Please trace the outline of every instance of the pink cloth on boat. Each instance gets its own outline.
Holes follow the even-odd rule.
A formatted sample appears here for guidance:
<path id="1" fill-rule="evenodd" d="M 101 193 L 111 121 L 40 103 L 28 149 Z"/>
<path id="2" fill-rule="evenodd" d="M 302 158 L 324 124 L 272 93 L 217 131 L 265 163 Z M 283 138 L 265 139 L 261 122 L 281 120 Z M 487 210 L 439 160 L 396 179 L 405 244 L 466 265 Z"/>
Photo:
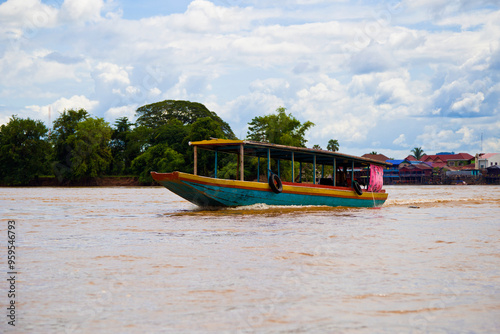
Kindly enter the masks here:
<path id="1" fill-rule="evenodd" d="M 370 180 L 369 185 L 367 190 L 370 192 L 378 192 L 382 189 L 383 185 L 383 170 L 382 166 L 370 165 Z"/>

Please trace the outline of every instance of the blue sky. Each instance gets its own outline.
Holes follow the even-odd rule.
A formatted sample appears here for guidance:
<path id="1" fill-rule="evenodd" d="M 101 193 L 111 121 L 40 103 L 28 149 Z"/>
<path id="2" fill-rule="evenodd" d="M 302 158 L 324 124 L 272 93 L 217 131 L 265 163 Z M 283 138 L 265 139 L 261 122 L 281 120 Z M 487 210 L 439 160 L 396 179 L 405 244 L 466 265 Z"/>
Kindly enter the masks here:
<path id="1" fill-rule="evenodd" d="M 282 105 L 301 121 L 310 120 L 317 125 L 307 133 L 308 146 L 318 145 L 325 148 L 329 139 L 338 139 L 341 152 L 359 155 L 374 151 L 395 158 L 405 158 L 415 146 L 430 154 L 442 151 L 467 152 L 500 152 L 500 1 L 433 0 L 373 1 L 313 0 L 185 0 L 168 1 L 70 0 L 9 0 L 0 2 L 0 124 L 6 123 L 13 114 L 49 122 L 49 110 L 53 121 L 63 109 L 85 108 L 94 116 L 102 117 L 112 124 L 119 117 L 126 116 L 133 120 L 136 109 L 142 105 L 169 99 L 181 99 L 203 103 L 229 123 L 238 137 L 245 138 L 248 124 L 253 117 L 271 113 Z"/>

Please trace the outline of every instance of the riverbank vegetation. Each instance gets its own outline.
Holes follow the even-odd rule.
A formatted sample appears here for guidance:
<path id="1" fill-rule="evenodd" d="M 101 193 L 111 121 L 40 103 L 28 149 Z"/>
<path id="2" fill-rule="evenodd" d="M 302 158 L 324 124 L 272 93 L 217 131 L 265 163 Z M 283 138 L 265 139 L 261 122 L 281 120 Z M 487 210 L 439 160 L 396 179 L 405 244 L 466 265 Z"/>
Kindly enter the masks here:
<path id="1" fill-rule="evenodd" d="M 151 184 L 150 171 L 169 172 L 174 170 L 193 173 L 193 148 L 187 143 L 212 138 L 237 139 L 229 125 L 216 114 L 197 102 L 167 100 L 139 107 L 136 112 L 137 120 L 133 123 L 126 117 L 118 118 L 113 125 L 101 118 L 92 116 L 85 109 L 72 109 L 63 111 L 49 128 L 40 120 L 24 119 L 13 116 L 8 123 L 0 127 L 0 185 L 28 185 L 41 177 L 57 179 L 57 184 L 94 184 L 93 179 L 106 176 L 107 178 L 120 176 L 136 178 L 143 184 Z M 305 132 L 315 125 L 308 121 L 303 124 L 282 108 L 278 108 L 275 114 L 255 117 L 250 123 L 247 139 L 270 142 L 278 144 L 306 147 Z M 220 157 L 218 176 L 225 178 L 236 178 L 236 156 L 228 155 Z M 200 174 L 209 176 L 213 171 L 213 152 L 198 152 L 198 169 Z M 250 176 L 257 173 L 257 161 L 250 160 L 245 173 Z M 338 141 L 332 140 L 332 149 L 338 150 Z"/>

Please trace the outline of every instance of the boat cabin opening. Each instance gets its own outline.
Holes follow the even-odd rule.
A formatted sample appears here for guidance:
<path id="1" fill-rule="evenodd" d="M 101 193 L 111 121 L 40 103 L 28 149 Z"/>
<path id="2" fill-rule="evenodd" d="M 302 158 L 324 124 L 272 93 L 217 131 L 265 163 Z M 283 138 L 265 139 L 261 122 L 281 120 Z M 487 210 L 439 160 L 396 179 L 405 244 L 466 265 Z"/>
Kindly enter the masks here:
<path id="1" fill-rule="evenodd" d="M 245 182 L 245 157 L 251 157 L 256 160 L 257 167 L 256 172 L 249 181 L 267 182 L 273 173 L 284 179 L 282 183 L 306 183 L 319 186 L 342 187 L 351 187 L 355 181 L 364 186 L 369 186 L 370 178 L 381 177 L 382 167 L 390 164 L 375 160 L 329 151 L 314 149 L 243 140 L 210 139 L 212 140 L 198 141 L 188 143 L 194 148 L 194 175 L 198 175 L 198 149 L 214 151 L 214 170 L 213 177 L 218 179 L 218 163 L 220 153 L 228 153 L 237 155 L 236 178 Z M 254 160 L 251 165 L 256 165 Z"/>

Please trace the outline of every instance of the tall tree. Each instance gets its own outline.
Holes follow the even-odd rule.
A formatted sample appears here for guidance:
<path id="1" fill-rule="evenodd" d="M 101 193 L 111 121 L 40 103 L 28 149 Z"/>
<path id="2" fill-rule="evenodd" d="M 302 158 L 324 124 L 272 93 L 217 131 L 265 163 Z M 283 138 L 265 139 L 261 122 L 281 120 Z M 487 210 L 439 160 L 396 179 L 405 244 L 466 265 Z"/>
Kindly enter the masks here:
<path id="1" fill-rule="evenodd" d="M 105 173 L 111 161 L 112 156 L 109 144 L 112 134 L 112 130 L 108 123 L 102 118 L 94 118 L 90 117 L 77 124 L 75 133 L 70 136 L 67 141 L 72 149 L 71 161 L 72 167 L 72 176 L 77 179 L 84 177 L 96 177 Z"/>
<path id="2" fill-rule="evenodd" d="M 89 115 L 85 109 L 74 110 L 73 108 L 69 110 L 65 110 L 53 123 L 53 130 L 51 140 L 53 141 L 54 147 L 53 172 L 60 180 L 72 178 L 72 160 L 73 148 L 69 145 L 68 140 L 76 131 L 77 125 L 89 117 Z"/>
<path id="3" fill-rule="evenodd" d="M 120 174 L 127 173 L 129 169 L 131 162 L 135 156 L 132 158 L 127 154 L 128 152 L 130 140 L 130 134 L 132 130 L 133 123 L 130 123 L 127 117 L 123 117 L 116 120 L 114 125 L 113 132 L 111 138 L 110 145 L 112 157 L 112 161 L 110 166 L 110 170 L 111 174 Z"/>
<path id="4" fill-rule="evenodd" d="M 188 170 L 190 172 L 193 168 L 193 148 L 187 145 L 189 141 L 199 141 L 209 139 L 210 137 L 221 138 L 225 138 L 225 135 L 218 122 L 208 117 L 197 119 L 194 124 L 190 126 L 188 136 L 185 137 L 183 146 L 188 147 L 184 152 L 183 150 Z M 209 175 L 213 165 L 213 153 L 205 150 L 198 150 L 198 170 L 201 175 Z M 228 157 L 221 156 L 219 160 L 219 165 L 222 166 L 226 164 L 226 160 Z"/>
<path id="5" fill-rule="evenodd" d="M 411 150 L 411 153 L 412 151 L 414 157 L 418 160 L 420 160 L 424 154 L 424 150 L 420 147 L 416 147 Z"/>
<path id="6" fill-rule="evenodd" d="M 21 119 L 16 116 L 12 116 L 8 123 L 0 127 L 0 182 L 10 185 L 25 185 L 38 176 L 49 172 L 49 167 L 48 158 L 51 154 L 52 147 L 47 139 L 48 128 L 40 121 L 36 121 L 31 119 Z"/>
<path id="7" fill-rule="evenodd" d="M 331 151 L 336 152 L 339 150 L 339 143 L 337 139 L 330 139 L 327 146 L 327 150 Z"/>
<path id="8" fill-rule="evenodd" d="M 197 141 L 209 139 L 211 137 L 226 139 L 225 135 L 218 122 L 209 117 L 199 118 L 190 128 L 189 134 L 186 139 L 189 141 Z"/>
<path id="9" fill-rule="evenodd" d="M 167 143 L 170 147 L 179 152 L 183 152 L 186 148 L 184 140 L 189 134 L 191 126 L 187 126 L 182 124 L 182 122 L 176 119 L 171 119 L 165 124 L 153 130 L 150 142 L 153 146 L 160 143 Z M 213 121 L 213 123 L 217 129 L 221 129 L 219 123 Z M 222 132 L 218 136 L 225 136 Z M 211 120 L 211 117 L 206 119 Z M 207 137 L 203 139 L 209 139 Z"/>
<path id="10" fill-rule="evenodd" d="M 253 118 L 249 125 L 249 129 L 246 137 L 251 140 L 267 142 L 278 144 L 301 147 L 305 147 L 306 140 L 305 137 L 305 132 L 315 124 L 309 121 L 308 121 L 303 124 L 290 114 L 286 114 L 286 108 L 278 107 L 275 114 L 260 116 Z"/>
<path id="11" fill-rule="evenodd" d="M 167 100 L 143 106 L 137 109 L 136 114 L 138 118 L 136 122 L 137 126 L 146 126 L 154 129 L 163 125 L 167 124 L 170 120 L 175 119 L 179 120 L 182 124 L 187 125 L 193 124 L 200 118 L 209 117 L 219 124 L 220 127 L 226 138 L 232 139 L 236 138 L 229 125 L 225 122 L 215 113 L 207 109 L 203 104 L 189 101 Z"/>
<path id="12" fill-rule="evenodd" d="M 150 175 L 150 171 L 169 172 L 181 170 L 184 167 L 185 163 L 183 155 L 170 148 L 167 144 L 159 144 L 148 148 L 143 154 L 142 154 L 133 160 L 132 165 L 132 169 L 139 177 L 139 181 L 143 183 L 150 183 L 154 181 Z"/>

